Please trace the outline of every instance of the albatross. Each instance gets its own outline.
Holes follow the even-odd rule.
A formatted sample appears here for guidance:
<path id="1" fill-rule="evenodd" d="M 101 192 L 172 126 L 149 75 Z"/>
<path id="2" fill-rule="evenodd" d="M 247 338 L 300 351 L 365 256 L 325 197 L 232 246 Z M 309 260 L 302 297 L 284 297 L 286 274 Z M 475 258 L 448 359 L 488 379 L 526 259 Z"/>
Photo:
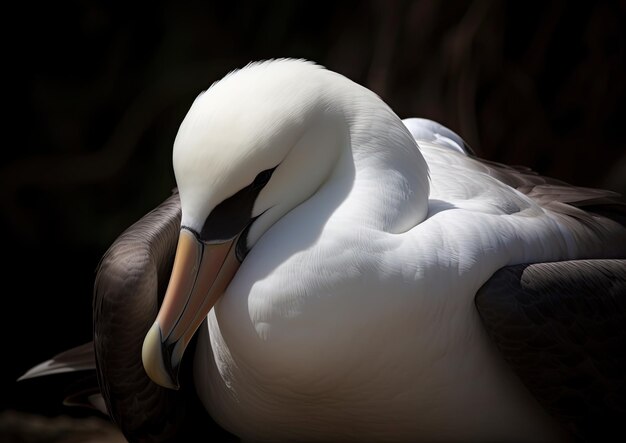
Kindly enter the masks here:
<path id="1" fill-rule="evenodd" d="M 624 415 L 624 322 L 626 234 L 624 206 L 613 192 L 574 186 L 521 169 L 479 159 L 457 133 L 425 118 L 401 120 L 376 94 L 341 75 L 305 60 L 279 59 L 250 64 L 227 75 L 197 97 L 180 126 L 172 151 L 177 192 L 121 235 L 102 258 L 94 285 L 94 343 L 68 352 L 28 372 L 26 377 L 70 370 L 95 369 L 106 409 L 130 441 L 176 441 L 196 435 L 205 438 L 214 423 L 238 439 L 254 441 L 553 441 L 596 434 L 595 419 L 605 428 Z"/>

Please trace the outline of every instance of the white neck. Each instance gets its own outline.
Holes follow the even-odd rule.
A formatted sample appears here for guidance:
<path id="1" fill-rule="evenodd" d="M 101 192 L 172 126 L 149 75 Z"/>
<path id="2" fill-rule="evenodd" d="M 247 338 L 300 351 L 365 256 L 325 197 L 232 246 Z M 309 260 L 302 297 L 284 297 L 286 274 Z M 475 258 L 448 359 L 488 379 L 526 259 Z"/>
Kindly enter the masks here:
<path id="1" fill-rule="evenodd" d="M 349 139 L 339 159 L 332 179 L 336 182 L 333 186 L 351 187 L 348 193 L 344 192 L 347 198 L 334 215 L 348 222 L 352 220 L 359 225 L 391 233 L 405 232 L 425 219 L 428 211 L 429 182 L 428 167 L 412 136 L 396 114 L 378 96 L 361 87 L 357 98 L 345 97 L 342 101 L 347 106 L 344 110 L 349 130 Z"/>
<path id="2" fill-rule="evenodd" d="M 322 78 L 315 91 L 305 89 L 298 91 L 306 97 L 314 97 L 315 105 L 311 105 L 306 129 L 272 178 L 272 182 L 260 195 L 257 203 L 263 215 L 253 224 L 248 237 L 250 247 L 276 223 L 281 224 L 281 229 L 286 229 L 284 217 L 290 212 L 301 212 L 300 206 L 313 207 L 307 211 L 307 219 L 297 221 L 317 232 L 331 220 L 345 226 L 356 225 L 390 233 L 403 233 L 426 219 L 428 209 L 429 185 L 428 166 L 409 131 L 396 114 L 375 94 L 343 77 L 321 70 Z"/>

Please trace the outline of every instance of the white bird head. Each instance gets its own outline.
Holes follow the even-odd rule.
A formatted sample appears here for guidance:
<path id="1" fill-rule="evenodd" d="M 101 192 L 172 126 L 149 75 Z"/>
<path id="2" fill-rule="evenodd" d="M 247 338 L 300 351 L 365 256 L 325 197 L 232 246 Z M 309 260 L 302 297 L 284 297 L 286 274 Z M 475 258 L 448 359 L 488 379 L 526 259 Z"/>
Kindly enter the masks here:
<path id="1" fill-rule="evenodd" d="M 237 233 L 251 220 L 263 216 L 254 226 L 246 241 L 248 249 L 275 220 L 311 195 L 328 176 L 337 156 L 337 143 L 343 140 L 340 133 L 346 131 L 345 123 L 335 115 L 342 111 L 329 107 L 327 80 L 332 73 L 312 63 L 299 60 L 276 60 L 251 64 L 241 70 L 231 73 L 197 98 L 182 123 L 174 144 L 173 163 L 182 206 L 182 225 L 198 233 L 201 241 L 227 240 L 225 236 Z M 238 223 L 229 222 L 228 233 L 215 228 L 221 215 L 218 206 L 225 204 L 238 211 L 248 211 L 237 215 Z"/>

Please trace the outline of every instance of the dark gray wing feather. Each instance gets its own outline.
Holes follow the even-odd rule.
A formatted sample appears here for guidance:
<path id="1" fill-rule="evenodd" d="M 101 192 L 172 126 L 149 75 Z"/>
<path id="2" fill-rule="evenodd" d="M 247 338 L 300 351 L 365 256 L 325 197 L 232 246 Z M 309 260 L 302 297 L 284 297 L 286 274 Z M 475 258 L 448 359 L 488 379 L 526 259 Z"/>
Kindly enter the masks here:
<path id="1" fill-rule="evenodd" d="M 483 159 L 473 158 L 477 165 L 487 174 L 527 195 L 543 207 L 564 216 L 562 220 L 566 223 L 571 218 L 592 228 L 598 225 L 597 215 L 614 220 L 626 227 L 626 203 L 620 194 L 608 190 L 576 186 L 567 183 L 557 179 L 540 175 L 528 168 L 520 166 L 510 166 Z"/>
<path id="2" fill-rule="evenodd" d="M 476 294 L 476 305 L 486 329 L 507 361 L 538 400 L 579 438 L 596 441 L 624 441 L 626 433 L 626 260 L 582 260 L 551 263 L 509 266 L 498 271 Z"/>
<path id="3" fill-rule="evenodd" d="M 94 338 L 98 377 L 102 393 L 110 414 L 129 441 L 153 442 L 206 440 L 207 435 L 217 435 L 221 442 L 232 437 L 216 425 L 207 414 L 196 396 L 191 375 L 193 348 L 188 350 L 181 371 L 181 389 L 177 391 L 163 388 L 152 382 L 146 375 L 141 358 L 143 339 L 155 319 L 170 276 L 180 225 L 180 205 L 178 195 L 175 194 L 124 232 L 107 251 L 100 263 L 95 283 L 93 311 L 94 319 Z"/>
<path id="4" fill-rule="evenodd" d="M 95 409 L 104 414 L 108 414 L 99 387 L 96 376 L 96 366 L 93 340 L 91 341 L 56 355 L 50 359 L 30 369 L 17 380 L 21 381 L 36 378 L 67 373 L 75 373 L 72 383 L 64 389 L 65 393 L 65 398 L 63 402 L 66 406 L 75 406 Z"/>
<path id="5" fill-rule="evenodd" d="M 18 379 L 19 381 L 42 376 L 71 372 L 87 370 L 95 370 L 95 359 L 93 342 L 89 342 L 68 350 L 56 355 L 50 359 L 30 369 Z"/>

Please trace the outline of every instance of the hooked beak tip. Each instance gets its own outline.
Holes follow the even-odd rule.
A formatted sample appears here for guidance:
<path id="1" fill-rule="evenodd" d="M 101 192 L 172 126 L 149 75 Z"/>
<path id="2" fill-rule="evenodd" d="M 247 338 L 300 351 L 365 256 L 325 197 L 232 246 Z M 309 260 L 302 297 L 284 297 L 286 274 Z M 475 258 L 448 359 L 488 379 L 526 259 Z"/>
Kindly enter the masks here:
<path id="1" fill-rule="evenodd" d="M 152 381 L 163 387 L 176 390 L 179 389 L 178 376 L 178 371 L 179 365 L 172 366 L 170 359 L 165 352 L 167 345 L 163 342 L 161 329 L 157 321 L 155 322 L 147 333 L 143 343 L 142 352 L 142 359 L 145 371 Z"/>

